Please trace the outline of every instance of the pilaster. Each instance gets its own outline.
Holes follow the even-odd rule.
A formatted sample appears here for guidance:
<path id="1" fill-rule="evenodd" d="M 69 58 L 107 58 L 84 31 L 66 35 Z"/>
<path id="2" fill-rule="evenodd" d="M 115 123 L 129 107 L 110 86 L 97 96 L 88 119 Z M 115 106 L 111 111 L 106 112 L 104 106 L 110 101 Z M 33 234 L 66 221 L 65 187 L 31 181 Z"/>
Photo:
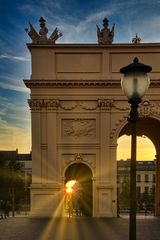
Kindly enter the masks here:
<path id="1" fill-rule="evenodd" d="M 41 149 L 41 161 L 42 177 L 42 183 L 45 184 L 47 183 L 47 164 L 48 160 L 47 151 L 48 146 L 47 139 L 47 116 L 46 109 L 44 105 L 44 101 L 43 103 L 43 107 L 41 109 L 41 147 L 40 145 Z"/>
<path id="2" fill-rule="evenodd" d="M 57 119 L 57 109 L 59 105 L 59 101 L 55 99 L 54 99 L 45 100 L 45 101 L 47 109 L 47 133 L 48 151 L 48 159 L 47 166 L 48 172 L 47 181 L 49 184 L 52 183 L 57 183 L 58 181 L 58 177 L 60 179 L 58 166 L 57 155 L 57 147 L 56 149 L 57 143 L 57 124 L 58 126 Z"/>
<path id="3" fill-rule="evenodd" d="M 41 151 L 40 147 L 41 139 L 41 120 L 40 113 L 42 104 L 42 100 L 38 99 L 35 100 L 29 99 L 28 102 L 29 105 L 31 110 L 31 118 L 32 136 L 32 184 L 40 184 L 42 183 L 41 162 Z"/>
<path id="4" fill-rule="evenodd" d="M 99 99 L 98 104 L 100 108 L 100 164 L 100 169 L 99 174 L 100 172 L 100 178 L 99 178 L 101 183 L 109 183 L 110 181 L 110 154 L 109 150 L 110 132 L 110 113 L 112 105 L 112 100 L 110 99 Z"/>

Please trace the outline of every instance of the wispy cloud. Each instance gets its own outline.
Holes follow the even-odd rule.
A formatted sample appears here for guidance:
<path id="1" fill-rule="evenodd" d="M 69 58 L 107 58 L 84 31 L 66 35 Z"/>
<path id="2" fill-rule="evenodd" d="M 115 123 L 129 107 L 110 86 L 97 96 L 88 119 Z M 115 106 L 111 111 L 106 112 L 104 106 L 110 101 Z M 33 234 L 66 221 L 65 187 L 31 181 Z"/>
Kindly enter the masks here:
<path id="1" fill-rule="evenodd" d="M 81 21 L 76 27 L 77 31 L 80 32 L 86 30 L 84 29 L 90 28 L 89 24 L 92 23 L 98 22 L 98 21 L 103 19 L 104 17 L 109 16 L 113 14 L 113 9 L 112 11 L 108 10 L 104 11 L 100 11 L 99 13 L 99 11 L 89 15 L 83 20 L 85 21 Z"/>
<path id="2" fill-rule="evenodd" d="M 1 54 L 0 57 L 0 59 L 4 59 L 15 60 L 24 62 L 25 61 L 31 61 L 29 60 L 31 59 L 20 56 L 15 56 L 7 54 Z"/>
<path id="3" fill-rule="evenodd" d="M 18 96 L 14 98 L 14 100 L 12 96 L 12 103 L 9 97 L 8 98 L 4 97 L 0 97 L 0 107 L 1 111 L 0 111 L 2 120 L 3 119 L 7 119 L 5 118 L 12 120 L 10 119 L 14 120 L 15 123 L 16 121 L 17 120 L 23 121 L 27 121 L 31 118 L 30 117 L 28 113 L 29 113 L 29 109 L 26 101 L 26 105 L 22 100 L 17 102 L 17 97 L 19 100 Z M 2 116 L 6 115 L 5 116 L 5 117 Z"/>
<path id="4" fill-rule="evenodd" d="M 15 91 L 20 92 L 24 92 L 29 93 L 29 89 L 25 87 L 24 82 L 23 84 L 23 79 L 21 78 L 20 80 L 19 76 L 16 76 L 7 74 L 5 75 L 1 75 L 0 80 L 0 87 L 4 89 L 14 90 Z"/>
<path id="5" fill-rule="evenodd" d="M 160 29 L 160 16 L 152 16 L 148 19 L 144 20 L 139 23 L 138 20 L 136 20 L 133 22 L 128 23 L 126 26 L 126 33 L 127 33 L 130 40 L 138 33 L 138 35 L 141 39 L 141 42 L 160 42 L 160 32 L 156 30 L 159 29 Z"/>
<path id="6" fill-rule="evenodd" d="M 3 110 L 0 110 L 0 116 L 4 116 L 5 114 Z"/>
<path id="7" fill-rule="evenodd" d="M 29 152 L 31 147 L 30 124 L 30 119 L 29 108 L 28 110 L 27 105 L 26 103 L 26 108 L 22 101 L 17 102 L 16 99 L 12 100 L 12 103 L 9 98 L 3 97 L 0 96 L 0 110 L 1 108 L 0 115 L 0 130 L 1 134 L 0 135 L 0 149 L 3 150 L 15 149 L 18 148 L 20 152 Z"/>
<path id="8" fill-rule="evenodd" d="M 143 23 L 139 28 L 140 33 L 142 33 L 143 41 L 144 42 L 160 42 L 160 31 L 158 31 L 160 28 L 160 16 L 152 16 L 152 17 L 144 22 Z M 147 31 L 142 30 L 144 29 L 147 29 Z"/>
<path id="9" fill-rule="evenodd" d="M 28 89 L 24 86 L 25 87 L 21 86 L 11 83 L 0 82 L 0 87 L 4 89 L 7 89 L 19 92 L 25 92 L 29 93 L 29 89 Z"/>
<path id="10" fill-rule="evenodd" d="M 0 150 L 12 150 L 18 148 L 19 150 L 19 152 L 28 152 L 31 150 L 30 145 L 31 147 L 31 142 L 30 129 L 28 125 L 28 128 L 24 128 L 24 129 L 16 127 L 13 125 L 4 120 L 0 119 L 0 133 L 1 131 L 0 138 Z"/>
<path id="11" fill-rule="evenodd" d="M 46 24 L 49 30 L 49 32 L 55 29 L 55 27 L 59 27 L 60 31 L 62 31 L 63 35 L 63 37 L 57 42 L 69 43 L 92 42 L 96 42 L 96 26 L 100 20 L 102 23 L 102 21 L 104 17 L 108 17 L 114 14 L 117 8 L 115 4 L 110 4 L 109 8 L 106 3 L 105 5 L 107 6 L 100 6 L 100 8 L 96 10 L 95 10 L 88 14 L 82 13 L 82 17 L 80 19 L 77 15 L 71 16 L 71 15 L 69 11 L 65 11 L 67 3 L 63 0 L 59 1 L 57 5 L 57 1 L 47 0 L 47 2 L 42 2 L 37 6 L 36 4 L 36 14 L 37 16 L 39 13 L 39 18 L 42 14 L 45 19 L 46 17 Z M 27 11 L 27 13 L 35 14 L 33 11 L 35 8 L 35 2 L 33 2 L 29 4 L 24 4 L 24 5 L 20 7 L 20 11 L 25 12 Z M 32 23 L 35 27 L 37 31 L 39 30 L 38 21 L 40 19 L 37 19 L 37 22 L 32 22 Z M 61 13 L 59 14 L 54 14 L 52 13 L 56 11 L 56 9 L 61 9 Z M 95 36 L 94 41 L 91 35 L 91 31 Z M 72 10 L 72 6 L 71 4 L 70 9 L 67 5 L 67 9 L 68 9 Z M 62 13 L 63 10 L 63 15 Z"/>
<path id="12" fill-rule="evenodd" d="M 60 30 L 63 34 L 63 36 L 64 37 L 60 38 L 59 42 L 66 43 L 82 43 L 89 42 L 97 42 L 96 37 L 96 26 L 100 20 L 102 23 L 102 21 L 104 17 L 113 15 L 115 9 L 111 9 L 109 10 L 97 11 L 94 13 L 88 15 L 82 20 L 75 23 L 74 19 L 69 16 L 68 17 L 60 18 L 62 17 L 57 17 L 57 24 Z M 50 19 L 48 25 L 49 29 L 54 29 L 55 25 L 54 26 L 50 23 L 51 21 Z M 93 37 L 94 35 L 94 39 Z"/>
<path id="13" fill-rule="evenodd" d="M 44 0 L 46 1 L 42 1 L 43 6 L 48 8 L 51 9 L 61 9 L 62 8 L 63 10 L 63 6 L 66 0 L 57 0 L 59 1 L 55 0 Z"/>

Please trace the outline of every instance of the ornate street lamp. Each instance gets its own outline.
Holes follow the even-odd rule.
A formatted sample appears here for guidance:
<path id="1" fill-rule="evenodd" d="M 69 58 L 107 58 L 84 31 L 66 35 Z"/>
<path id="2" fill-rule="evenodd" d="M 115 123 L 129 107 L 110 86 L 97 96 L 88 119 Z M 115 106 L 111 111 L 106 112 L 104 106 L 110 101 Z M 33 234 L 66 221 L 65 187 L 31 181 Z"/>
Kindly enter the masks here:
<path id="1" fill-rule="evenodd" d="M 124 93 L 127 97 L 128 101 L 131 105 L 131 109 L 128 121 L 131 122 L 131 157 L 130 178 L 130 215 L 129 236 L 129 240 L 136 240 L 136 204 L 137 206 L 136 199 L 136 124 L 139 117 L 138 114 L 138 105 L 141 101 L 142 98 L 148 89 L 150 82 L 150 80 L 147 74 L 147 72 L 149 72 L 153 69 L 149 66 L 143 64 L 139 62 L 138 58 L 134 58 L 133 63 L 130 64 L 125 67 L 121 68 L 120 71 L 124 75 L 121 80 L 121 86 Z"/>

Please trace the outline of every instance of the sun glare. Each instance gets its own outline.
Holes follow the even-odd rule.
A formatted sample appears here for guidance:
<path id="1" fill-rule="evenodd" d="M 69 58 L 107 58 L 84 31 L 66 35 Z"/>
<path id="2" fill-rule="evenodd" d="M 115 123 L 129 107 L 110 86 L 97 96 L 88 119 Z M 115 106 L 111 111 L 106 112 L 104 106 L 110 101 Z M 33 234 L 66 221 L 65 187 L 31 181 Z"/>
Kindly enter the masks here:
<path id="1" fill-rule="evenodd" d="M 66 192 L 68 193 L 72 193 L 73 191 L 73 186 L 75 185 L 76 181 L 77 180 L 71 180 L 67 182 L 65 186 L 66 186 Z"/>

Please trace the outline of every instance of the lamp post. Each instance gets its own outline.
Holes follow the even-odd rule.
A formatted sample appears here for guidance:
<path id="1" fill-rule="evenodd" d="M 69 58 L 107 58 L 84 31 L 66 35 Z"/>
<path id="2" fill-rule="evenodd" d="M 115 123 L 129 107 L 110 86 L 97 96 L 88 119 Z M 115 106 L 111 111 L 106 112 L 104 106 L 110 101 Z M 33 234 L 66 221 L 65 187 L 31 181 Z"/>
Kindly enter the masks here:
<path id="1" fill-rule="evenodd" d="M 125 67 L 121 68 L 120 71 L 124 75 L 121 80 L 121 86 L 124 93 L 127 97 L 128 101 L 131 105 L 131 109 L 128 121 L 131 122 L 131 157 L 130 178 L 130 214 L 129 235 L 129 240 L 136 240 L 136 204 L 137 206 L 136 199 L 136 124 L 139 117 L 138 114 L 138 105 L 141 101 L 141 100 L 145 93 L 148 89 L 150 82 L 150 80 L 147 74 L 147 72 L 149 72 L 153 69 L 149 66 L 143 64 L 139 62 L 138 58 L 134 58 L 133 63 L 130 64 Z"/>

